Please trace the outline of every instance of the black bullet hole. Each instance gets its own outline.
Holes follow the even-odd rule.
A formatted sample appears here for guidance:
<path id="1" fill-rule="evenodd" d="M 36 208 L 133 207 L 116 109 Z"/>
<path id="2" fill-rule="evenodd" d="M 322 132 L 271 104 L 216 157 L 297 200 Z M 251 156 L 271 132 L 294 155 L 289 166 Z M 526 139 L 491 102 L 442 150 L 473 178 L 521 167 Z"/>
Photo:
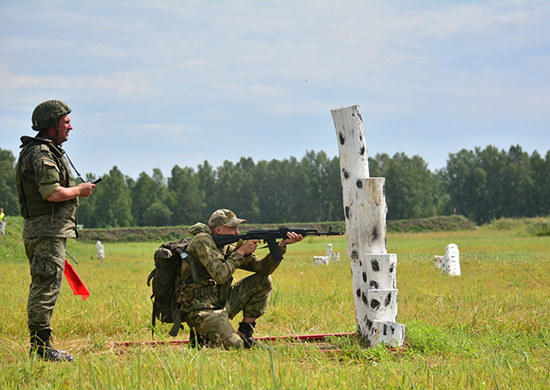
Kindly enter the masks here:
<path id="1" fill-rule="evenodd" d="M 377 260 L 375 259 L 374 259 L 371 261 L 371 265 L 374 272 L 379 272 L 380 270 L 380 266 Z"/>
<path id="2" fill-rule="evenodd" d="M 389 306 L 389 305 L 391 301 L 391 293 L 389 293 L 386 297 L 384 304 L 385 304 L 385 307 Z"/>
<path id="3" fill-rule="evenodd" d="M 342 173 L 344 177 L 344 179 L 348 179 L 350 177 L 350 173 L 345 169 L 344 170 L 343 168 Z"/>

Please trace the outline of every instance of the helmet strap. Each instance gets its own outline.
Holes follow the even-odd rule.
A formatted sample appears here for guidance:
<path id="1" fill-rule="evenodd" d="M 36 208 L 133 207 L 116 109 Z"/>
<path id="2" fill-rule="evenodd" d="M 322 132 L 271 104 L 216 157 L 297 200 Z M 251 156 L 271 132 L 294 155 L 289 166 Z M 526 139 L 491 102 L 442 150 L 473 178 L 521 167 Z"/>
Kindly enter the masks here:
<path id="1" fill-rule="evenodd" d="M 59 132 L 59 121 L 60 120 L 56 121 L 56 134 L 55 139 L 57 139 L 53 142 L 55 143 L 59 146 L 60 146 L 58 142 Z"/>
<path id="2" fill-rule="evenodd" d="M 44 138 L 50 139 L 56 146 L 61 146 L 58 144 L 59 128 L 59 123 L 57 123 L 56 126 L 56 130 L 55 137 L 51 136 L 47 131 L 49 130 L 47 129 L 43 130 L 39 130 L 38 136 L 39 135 Z"/>

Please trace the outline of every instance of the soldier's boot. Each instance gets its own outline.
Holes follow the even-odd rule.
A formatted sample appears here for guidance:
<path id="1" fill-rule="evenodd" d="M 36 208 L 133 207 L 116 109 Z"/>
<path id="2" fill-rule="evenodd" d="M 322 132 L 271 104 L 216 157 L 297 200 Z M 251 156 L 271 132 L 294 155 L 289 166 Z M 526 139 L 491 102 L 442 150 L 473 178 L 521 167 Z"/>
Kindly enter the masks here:
<path id="1" fill-rule="evenodd" d="M 189 337 L 189 345 L 194 348 L 198 348 L 197 347 L 201 348 L 205 346 L 206 342 L 205 338 L 201 335 L 195 332 L 195 328 L 191 328 L 190 334 Z"/>
<path id="2" fill-rule="evenodd" d="M 257 322 L 248 323 L 244 322 L 240 322 L 239 325 L 238 332 L 241 337 L 243 340 L 245 349 L 249 349 L 256 345 L 258 344 L 252 336 Z"/>
<path id="3" fill-rule="evenodd" d="M 57 350 L 52 346 L 50 341 L 51 335 L 51 330 L 43 330 L 41 331 L 35 331 L 31 332 L 31 337 L 30 342 L 31 344 L 30 353 L 32 357 L 35 353 L 39 358 L 49 361 L 66 361 L 71 362 L 74 360 L 73 356 L 62 350 Z"/>

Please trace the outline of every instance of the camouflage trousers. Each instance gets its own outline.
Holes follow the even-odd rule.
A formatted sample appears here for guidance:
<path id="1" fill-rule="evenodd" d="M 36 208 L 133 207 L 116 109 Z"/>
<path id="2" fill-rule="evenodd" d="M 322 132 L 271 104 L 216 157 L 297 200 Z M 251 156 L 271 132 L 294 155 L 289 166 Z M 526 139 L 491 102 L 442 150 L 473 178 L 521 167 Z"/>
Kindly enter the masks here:
<path id="1" fill-rule="evenodd" d="M 65 263 L 65 258 L 66 238 L 48 238 L 38 238 L 24 239 L 25 248 L 30 265 L 31 281 L 29 292 L 27 309 L 28 317 L 28 326 L 30 331 L 51 330 L 51 320 L 55 305 L 60 293 Z"/>
<path id="2" fill-rule="evenodd" d="M 243 311 L 243 317 L 258 318 L 265 314 L 272 289 L 272 281 L 270 276 L 254 274 L 241 279 L 230 287 L 223 307 L 219 309 L 201 309 L 190 312 L 185 315 L 185 319 L 188 325 L 207 340 L 209 344 L 222 346 L 228 349 L 233 348 L 244 348 L 243 341 L 239 335 L 233 328 L 230 322 L 239 312 Z"/>

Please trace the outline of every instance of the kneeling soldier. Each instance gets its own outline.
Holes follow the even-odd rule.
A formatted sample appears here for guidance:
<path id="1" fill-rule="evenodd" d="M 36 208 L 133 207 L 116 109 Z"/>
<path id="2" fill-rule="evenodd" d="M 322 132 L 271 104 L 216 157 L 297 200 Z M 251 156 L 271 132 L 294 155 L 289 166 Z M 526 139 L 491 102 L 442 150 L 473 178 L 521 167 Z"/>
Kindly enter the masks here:
<path id="1" fill-rule="evenodd" d="M 199 344 L 219 345 L 228 348 L 249 348 L 254 345 L 253 334 L 257 319 L 265 314 L 272 288 L 271 275 L 279 265 L 269 254 L 260 260 L 254 253 L 260 240 L 251 240 L 218 248 L 211 235 L 239 235 L 239 225 L 247 221 L 238 218 L 231 210 L 221 209 L 214 212 L 208 221 L 208 226 L 198 223 L 189 230 L 194 236 L 185 252 L 193 259 L 190 267 L 182 267 L 182 282 L 177 292 L 178 308 L 191 330 L 190 341 L 192 345 L 198 341 Z M 288 237 L 278 242 L 278 248 L 283 255 L 286 251 L 286 245 L 301 241 L 304 237 L 289 231 Z M 232 284 L 233 275 L 236 269 L 243 269 L 254 273 Z M 240 311 L 244 313 L 237 332 L 232 327 L 230 322 Z"/>

